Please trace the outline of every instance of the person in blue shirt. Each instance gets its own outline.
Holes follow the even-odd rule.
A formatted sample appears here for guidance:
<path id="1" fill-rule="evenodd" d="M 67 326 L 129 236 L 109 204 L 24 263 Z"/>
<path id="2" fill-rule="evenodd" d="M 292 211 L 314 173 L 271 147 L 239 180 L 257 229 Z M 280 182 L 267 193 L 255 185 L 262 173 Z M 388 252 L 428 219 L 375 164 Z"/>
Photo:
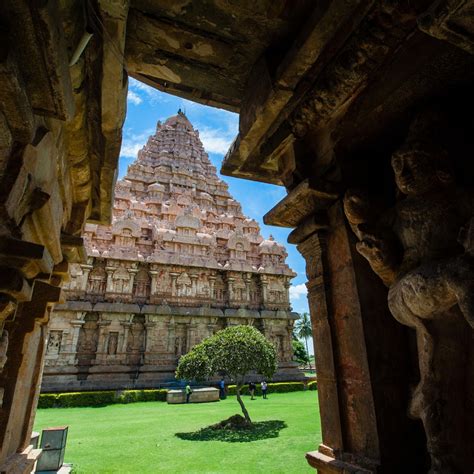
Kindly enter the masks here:
<path id="1" fill-rule="evenodd" d="M 225 381 L 223 376 L 219 382 L 220 398 L 221 399 L 225 399 Z"/>

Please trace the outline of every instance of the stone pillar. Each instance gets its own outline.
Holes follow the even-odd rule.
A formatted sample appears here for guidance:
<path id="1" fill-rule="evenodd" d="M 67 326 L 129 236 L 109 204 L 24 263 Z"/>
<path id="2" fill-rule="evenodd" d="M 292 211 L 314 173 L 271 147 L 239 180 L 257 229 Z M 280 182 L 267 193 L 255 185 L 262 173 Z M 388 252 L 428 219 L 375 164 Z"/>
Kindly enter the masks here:
<path id="1" fill-rule="evenodd" d="M 192 296 L 195 297 L 197 296 L 197 283 L 198 275 L 196 274 L 192 274 L 188 275 L 190 276 L 192 284 L 191 291 Z"/>
<path id="2" fill-rule="evenodd" d="M 82 271 L 83 271 L 83 275 L 82 279 L 81 286 L 80 290 L 85 291 L 87 291 L 88 280 L 89 274 L 93 267 L 92 265 L 81 265 Z"/>
<path id="3" fill-rule="evenodd" d="M 260 275 L 260 281 L 262 297 L 262 304 L 264 305 L 267 303 L 268 299 L 267 290 L 268 284 L 266 275 Z"/>
<path id="4" fill-rule="evenodd" d="M 285 304 L 288 305 L 288 309 L 290 306 L 290 299 L 289 290 L 291 286 L 289 279 L 286 279 L 285 284 L 284 282 L 285 292 Z"/>
<path id="5" fill-rule="evenodd" d="M 251 274 L 246 274 L 244 281 L 245 283 L 245 295 L 246 303 L 247 305 L 251 304 L 250 297 L 251 278 Z"/>
<path id="6" fill-rule="evenodd" d="M 105 268 L 107 275 L 107 280 L 106 289 L 106 293 L 115 291 L 114 290 L 113 285 L 113 273 L 115 272 L 115 268 L 111 267 L 107 267 Z"/>
<path id="7" fill-rule="evenodd" d="M 83 318 L 85 313 L 79 313 L 78 315 L 80 319 L 71 320 L 70 325 L 71 323 L 72 329 L 73 327 L 72 336 L 71 348 L 70 350 L 71 354 L 69 362 L 72 366 L 75 362 L 77 351 L 77 346 L 79 338 L 80 330 L 85 322 Z"/>
<path id="8" fill-rule="evenodd" d="M 152 296 L 156 294 L 157 286 L 157 278 L 158 272 L 159 271 L 151 270 L 149 272 L 151 278 L 150 289 L 150 296 Z"/>
<path id="9" fill-rule="evenodd" d="M 232 277 L 228 276 L 227 278 L 227 282 L 228 298 L 230 304 L 234 299 L 233 282 L 234 284 L 235 279 Z"/>
<path id="10" fill-rule="evenodd" d="M 98 324 L 99 330 L 99 334 L 95 362 L 98 365 L 104 364 L 106 360 L 107 356 L 108 331 L 109 325 L 110 327 L 111 321 L 99 321 Z"/>
<path id="11" fill-rule="evenodd" d="M 138 272 L 138 270 L 136 269 L 129 269 L 128 272 L 130 273 L 130 277 L 128 285 L 129 285 L 127 294 L 128 293 L 131 294 L 133 293 L 133 289 L 134 281 L 135 277 Z"/>
<path id="12" fill-rule="evenodd" d="M 39 392 L 44 362 L 44 358 L 48 333 L 47 326 L 52 303 L 60 300 L 60 289 L 43 282 L 35 281 L 31 301 L 18 304 L 15 317 L 11 322 L 6 322 L 5 326 L 8 331 L 8 346 L 6 363 L 0 374 L 0 386 L 3 390 L 3 396 L 0 415 L 0 472 L 27 472 L 29 465 L 29 470 L 33 469 L 34 459 L 31 464 L 25 451 L 29 444 Z"/>
<path id="13" fill-rule="evenodd" d="M 412 452 L 423 448 L 419 425 L 406 416 L 410 357 L 402 348 L 407 347 L 406 332 L 390 315 L 387 305 L 387 291 L 355 249 L 355 242 L 344 218 L 341 203 L 337 202 L 328 210 L 329 224 L 327 231 L 320 230 L 302 239 L 297 248 L 306 260 L 307 283 L 318 377 L 318 389 L 323 441 L 318 450 L 306 454 L 308 462 L 321 473 L 377 472 L 380 464 L 391 467 L 390 472 L 403 472 L 404 460 L 416 458 Z M 423 472 L 420 466 L 409 472 Z"/>
<path id="14" fill-rule="evenodd" d="M 145 353 L 148 352 L 152 351 L 154 349 L 155 341 L 156 343 L 154 336 L 154 329 L 156 325 L 156 322 L 146 322 L 145 325 Z"/>
<path id="15" fill-rule="evenodd" d="M 176 282 L 177 278 L 179 275 L 179 273 L 174 272 L 170 272 L 169 274 L 171 278 L 171 294 L 173 297 L 177 295 L 176 286 Z"/>
<path id="16" fill-rule="evenodd" d="M 212 301 L 214 300 L 214 289 L 216 278 L 215 276 L 211 275 L 208 277 L 209 283 L 209 300 Z"/>
<path id="17" fill-rule="evenodd" d="M 123 332 L 123 338 L 121 350 L 121 353 L 125 354 L 127 352 L 128 334 L 132 323 L 128 321 L 124 322 L 120 322 L 124 329 Z"/>

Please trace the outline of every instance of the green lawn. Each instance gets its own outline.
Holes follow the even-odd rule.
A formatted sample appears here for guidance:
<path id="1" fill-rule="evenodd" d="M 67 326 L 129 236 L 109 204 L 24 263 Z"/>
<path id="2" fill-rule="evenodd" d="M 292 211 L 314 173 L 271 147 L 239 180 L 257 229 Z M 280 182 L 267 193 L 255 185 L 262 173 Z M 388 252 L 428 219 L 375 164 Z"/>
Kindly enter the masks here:
<path id="1" fill-rule="evenodd" d="M 229 397 L 223 401 L 205 404 L 169 405 L 163 402 L 145 402 L 96 408 L 63 408 L 38 410 L 35 425 L 36 431 L 52 426 L 69 425 L 65 462 L 73 462 L 75 473 L 157 473 L 163 472 L 183 474 L 196 473 L 255 473 L 259 472 L 276 473 L 315 473 L 307 464 L 304 456 L 306 451 L 314 450 L 321 440 L 320 423 L 316 390 L 279 394 L 270 394 L 268 400 L 244 398 L 253 422 L 270 422 L 260 424 L 253 436 L 246 434 L 228 437 L 222 432 L 197 431 L 240 412 L 236 397 Z"/>

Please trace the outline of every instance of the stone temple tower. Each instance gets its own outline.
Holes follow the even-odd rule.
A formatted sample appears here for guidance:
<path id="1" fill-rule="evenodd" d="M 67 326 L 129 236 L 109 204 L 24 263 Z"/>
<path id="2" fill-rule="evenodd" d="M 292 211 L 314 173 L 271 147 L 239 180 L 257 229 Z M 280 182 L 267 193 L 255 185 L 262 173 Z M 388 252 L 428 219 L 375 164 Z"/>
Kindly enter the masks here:
<path id="1" fill-rule="evenodd" d="M 155 134 L 150 137 L 123 179 L 116 184 L 112 222 L 109 226 L 87 224 L 84 233 L 87 263 L 74 266 L 70 282 L 66 286 L 67 303 L 56 306 L 51 321 L 42 389 L 46 391 L 156 387 L 173 379 L 179 357 L 204 338 L 227 326 L 241 324 L 253 324 L 276 346 L 279 360 L 278 380 L 302 378 L 292 355 L 291 334 L 296 314 L 290 311 L 289 296 L 290 281 L 295 274 L 284 261 L 287 255 L 284 247 L 271 238 L 266 240 L 260 235 L 258 223 L 244 215 L 238 202 L 229 194 L 227 184 L 219 178 L 204 149 L 197 131 L 180 110 L 163 124 L 158 122 Z"/>

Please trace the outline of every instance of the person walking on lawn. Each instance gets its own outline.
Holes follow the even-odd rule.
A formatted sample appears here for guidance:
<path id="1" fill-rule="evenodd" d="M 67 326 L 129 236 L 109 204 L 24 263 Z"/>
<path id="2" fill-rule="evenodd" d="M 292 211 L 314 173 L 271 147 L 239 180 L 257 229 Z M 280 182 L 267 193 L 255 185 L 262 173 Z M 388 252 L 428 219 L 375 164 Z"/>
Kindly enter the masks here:
<path id="1" fill-rule="evenodd" d="M 187 384 L 185 388 L 186 399 L 186 403 L 189 403 L 190 399 L 190 394 L 191 396 L 192 392 L 191 388 L 189 384 Z"/>
<path id="2" fill-rule="evenodd" d="M 254 382 L 250 382 L 249 385 L 249 392 L 251 396 L 251 400 L 254 400 L 255 391 L 256 387 L 256 384 Z"/>
<path id="3" fill-rule="evenodd" d="M 219 382 L 220 398 L 221 399 L 225 399 L 225 381 L 223 376 Z"/>
<path id="4" fill-rule="evenodd" d="M 261 383 L 261 389 L 263 397 L 263 399 L 267 399 L 267 392 L 268 386 L 266 381 L 264 379 Z"/>

